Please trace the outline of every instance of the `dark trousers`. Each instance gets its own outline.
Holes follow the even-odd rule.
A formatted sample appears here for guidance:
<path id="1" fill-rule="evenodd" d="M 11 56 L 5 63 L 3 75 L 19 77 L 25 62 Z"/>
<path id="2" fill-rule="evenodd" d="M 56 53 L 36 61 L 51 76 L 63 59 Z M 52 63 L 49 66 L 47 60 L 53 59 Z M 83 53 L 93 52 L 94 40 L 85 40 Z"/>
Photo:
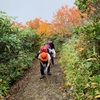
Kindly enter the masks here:
<path id="1" fill-rule="evenodd" d="M 54 66 L 54 59 L 51 55 L 51 61 Z"/>
<path id="2" fill-rule="evenodd" d="M 40 69 L 41 75 L 44 75 L 45 74 L 44 71 L 46 67 L 44 66 L 47 66 L 48 62 L 48 61 L 43 62 L 45 61 L 41 61 L 40 64 Z M 50 73 L 50 65 L 47 70 L 47 74 Z"/>

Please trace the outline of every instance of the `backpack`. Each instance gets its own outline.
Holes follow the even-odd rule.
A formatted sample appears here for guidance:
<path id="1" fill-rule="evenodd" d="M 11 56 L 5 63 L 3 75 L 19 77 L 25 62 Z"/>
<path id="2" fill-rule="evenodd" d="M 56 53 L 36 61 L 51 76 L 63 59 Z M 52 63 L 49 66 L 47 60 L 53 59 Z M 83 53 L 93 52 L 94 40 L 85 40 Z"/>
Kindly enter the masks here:
<path id="1" fill-rule="evenodd" d="M 47 54 L 48 50 L 46 46 L 41 46 L 40 49 L 40 53 L 45 52 L 46 52 Z"/>
<path id="2" fill-rule="evenodd" d="M 49 45 L 51 49 L 55 49 L 53 42 L 49 43 Z"/>
<path id="3" fill-rule="evenodd" d="M 47 44 L 45 45 L 47 49 L 50 49 L 50 46 L 51 45 Z"/>

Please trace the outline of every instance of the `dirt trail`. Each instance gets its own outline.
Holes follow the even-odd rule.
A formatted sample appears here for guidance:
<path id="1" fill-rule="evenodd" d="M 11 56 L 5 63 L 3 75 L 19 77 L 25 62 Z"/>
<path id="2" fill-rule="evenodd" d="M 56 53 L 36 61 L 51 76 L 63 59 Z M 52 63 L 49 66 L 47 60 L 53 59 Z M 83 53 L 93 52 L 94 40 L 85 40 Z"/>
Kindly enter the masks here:
<path id="1" fill-rule="evenodd" d="M 33 67 L 26 73 L 20 78 L 20 80 L 13 85 L 10 90 L 10 96 L 5 100 L 72 100 L 71 96 L 70 95 L 69 91 L 66 93 L 63 88 L 64 81 L 63 76 L 63 74 L 60 68 L 60 66 L 58 62 L 57 57 L 55 60 L 55 64 L 54 68 L 51 64 L 51 71 L 52 75 L 50 76 L 45 77 L 44 79 L 40 79 L 39 65 L 39 61 L 37 59 L 33 61 Z"/>

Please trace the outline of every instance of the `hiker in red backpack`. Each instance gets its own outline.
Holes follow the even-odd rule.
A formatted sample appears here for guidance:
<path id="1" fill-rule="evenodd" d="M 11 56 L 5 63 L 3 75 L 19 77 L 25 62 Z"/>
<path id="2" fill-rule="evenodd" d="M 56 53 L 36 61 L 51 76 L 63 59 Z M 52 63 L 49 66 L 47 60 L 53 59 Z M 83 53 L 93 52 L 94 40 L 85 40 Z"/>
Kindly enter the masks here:
<path id="1" fill-rule="evenodd" d="M 51 57 L 50 56 L 48 52 L 49 51 L 47 51 L 45 46 L 42 47 L 42 52 L 40 49 L 40 53 L 38 57 L 38 58 L 40 62 L 40 71 L 41 75 L 40 79 L 43 79 L 45 75 L 44 71 L 45 69 L 45 65 L 46 67 L 46 69 L 47 75 L 51 75 L 50 70 Z"/>
<path id="2" fill-rule="evenodd" d="M 56 54 L 54 44 L 52 41 L 48 41 L 48 45 L 50 46 L 50 51 L 51 55 L 50 53 L 51 57 L 51 61 L 54 66 L 54 59 L 56 56 Z"/>

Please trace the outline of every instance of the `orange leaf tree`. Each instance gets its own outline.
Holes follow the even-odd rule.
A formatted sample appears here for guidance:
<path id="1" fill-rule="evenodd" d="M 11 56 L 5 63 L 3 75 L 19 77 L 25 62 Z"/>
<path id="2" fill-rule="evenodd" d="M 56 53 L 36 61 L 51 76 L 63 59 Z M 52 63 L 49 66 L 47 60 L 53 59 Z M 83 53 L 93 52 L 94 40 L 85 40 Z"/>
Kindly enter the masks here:
<path id="1" fill-rule="evenodd" d="M 54 33 L 54 26 L 51 24 L 46 22 L 42 22 L 40 25 L 40 27 L 38 29 L 38 34 L 44 34 L 49 35 Z"/>
<path id="2" fill-rule="evenodd" d="M 39 18 L 34 18 L 36 19 L 28 21 L 27 20 L 26 25 L 32 28 L 33 29 L 38 29 L 40 27 L 40 23 L 43 21 Z"/>
<path id="3" fill-rule="evenodd" d="M 69 34 L 71 34 L 72 28 L 73 26 L 77 26 L 81 25 L 84 21 L 84 20 L 86 17 L 86 16 L 85 14 L 83 18 L 79 15 L 81 15 L 81 13 L 76 7 L 68 8 L 68 6 L 66 5 L 64 6 L 62 6 L 61 9 L 57 10 L 59 11 L 54 15 L 53 23 L 55 27 L 55 29 L 57 33 L 61 33 L 66 34 L 64 33 Z"/>

